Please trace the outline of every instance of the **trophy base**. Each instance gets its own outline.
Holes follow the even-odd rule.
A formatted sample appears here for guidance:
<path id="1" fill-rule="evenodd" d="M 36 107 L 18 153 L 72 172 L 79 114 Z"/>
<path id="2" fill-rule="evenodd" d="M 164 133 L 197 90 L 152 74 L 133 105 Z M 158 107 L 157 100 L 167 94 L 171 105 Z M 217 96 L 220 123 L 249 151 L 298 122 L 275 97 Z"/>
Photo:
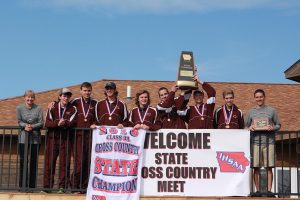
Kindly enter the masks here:
<path id="1" fill-rule="evenodd" d="M 177 87 L 178 85 L 179 89 L 184 90 L 192 89 L 193 90 L 198 89 L 197 84 L 193 81 L 177 81 Z"/>

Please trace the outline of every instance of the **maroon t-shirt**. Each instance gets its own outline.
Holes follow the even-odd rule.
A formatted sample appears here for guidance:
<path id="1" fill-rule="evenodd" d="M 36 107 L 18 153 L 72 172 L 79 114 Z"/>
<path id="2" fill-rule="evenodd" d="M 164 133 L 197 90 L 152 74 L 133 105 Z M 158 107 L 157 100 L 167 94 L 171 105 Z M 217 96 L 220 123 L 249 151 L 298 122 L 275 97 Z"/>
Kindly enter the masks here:
<path id="1" fill-rule="evenodd" d="M 221 129 L 229 128 L 230 129 L 243 129 L 244 127 L 244 120 L 243 115 L 241 109 L 240 111 L 236 105 L 233 105 L 232 109 L 232 113 L 226 109 L 226 107 L 225 105 L 217 109 L 216 110 L 214 114 L 214 128 Z M 226 127 L 226 122 L 225 117 L 229 120 L 230 119 L 229 125 L 229 127 Z M 224 108 L 225 109 L 225 116 L 224 114 Z M 230 114 L 231 116 L 231 120 L 230 118 Z"/>
<path id="2" fill-rule="evenodd" d="M 77 109 L 77 123 L 76 127 L 81 128 L 90 128 L 90 124 L 91 126 L 95 121 L 95 110 L 97 102 L 97 100 L 91 98 L 87 101 L 84 100 L 83 97 L 79 97 L 81 98 L 76 98 L 71 102 Z"/>
<path id="3" fill-rule="evenodd" d="M 117 126 L 118 124 L 122 124 L 125 126 L 127 125 L 128 117 L 128 112 L 127 107 L 125 103 L 118 99 L 113 102 L 109 102 L 107 98 L 103 100 L 99 101 L 96 106 L 96 125 L 98 125 Z"/>
<path id="4" fill-rule="evenodd" d="M 147 108 L 142 109 L 139 107 L 134 107 L 130 113 L 128 125 L 129 126 L 133 127 L 138 124 L 144 124 L 148 126 L 150 131 L 155 131 L 159 129 L 160 129 L 161 125 L 160 121 L 157 118 L 157 113 L 156 109 L 150 106 L 145 107 Z"/>
<path id="5" fill-rule="evenodd" d="M 185 108 L 188 102 L 183 95 L 179 95 L 181 96 L 175 98 L 175 92 L 171 91 L 168 95 L 167 99 L 165 101 L 161 101 L 156 107 L 158 112 L 158 118 L 161 122 L 161 128 L 166 129 L 186 129 L 186 126 L 183 117 L 179 116 L 177 112 L 177 111 Z"/>
<path id="6" fill-rule="evenodd" d="M 68 128 L 75 127 L 77 119 L 77 110 L 75 106 L 74 106 L 70 103 L 68 103 L 64 109 L 60 106 L 59 102 L 55 102 L 52 108 L 48 109 L 46 116 L 45 127 L 48 128 L 48 137 L 50 137 L 59 136 L 59 135 L 62 131 L 68 133 L 67 127 Z M 65 125 L 63 126 L 58 126 L 58 124 L 61 118 L 65 119 Z M 66 134 L 61 134 L 63 135 L 61 136 L 66 138 Z"/>
<path id="7" fill-rule="evenodd" d="M 203 83 L 202 87 L 207 94 L 208 98 L 207 99 L 207 103 L 203 103 L 199 105 L 191 106 L 186 110 L 185 111 L 183 115 L 185 115 L 185 119 L 188 123 L 188 128 L 191 129 L 212 129 L 213 127 L 213 115 L 215 103 L 215 99 L 216 93 L 215 89 L 209 84 L 207 83 Z"/>

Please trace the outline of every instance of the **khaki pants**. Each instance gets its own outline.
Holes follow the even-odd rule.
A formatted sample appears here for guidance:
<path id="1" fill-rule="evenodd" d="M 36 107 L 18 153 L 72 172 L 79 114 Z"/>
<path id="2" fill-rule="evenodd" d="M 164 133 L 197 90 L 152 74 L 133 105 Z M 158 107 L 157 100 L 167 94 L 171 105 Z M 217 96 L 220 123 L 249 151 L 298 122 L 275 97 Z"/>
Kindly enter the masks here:
<path id="1" fill-rule="evenodd" d="M 257 144 L 253 144 L 253 153 L 252 151 L 253 160 L 252 167 L 274 167 L 275 165 L 275 157 L 274 144 L 263 144 L 259 145 Z"/>

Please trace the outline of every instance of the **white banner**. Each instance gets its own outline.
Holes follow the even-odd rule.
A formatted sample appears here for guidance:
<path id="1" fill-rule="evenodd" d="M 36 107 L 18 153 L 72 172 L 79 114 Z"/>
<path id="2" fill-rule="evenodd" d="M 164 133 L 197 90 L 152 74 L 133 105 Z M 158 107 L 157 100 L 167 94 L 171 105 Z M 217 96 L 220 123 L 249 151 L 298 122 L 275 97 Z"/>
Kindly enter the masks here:
<path id="1" fill-rule="evenodd" d="M 124 200 L 138 200 L 140 195 L 141 167 L 143 152 L 143 146 L 146 132 L 143 130 L 135 130 L 131 128 L 117 129 L 116 127 L 102 126 L 95 129 L 94 128 L 93 135 L 91 163 L 89 183 L 87 193 L 86 200 L 109 200 L 113 199 Z"/>
<path id="2" fill-rule="evenodd" d="M 142 178 L 141 195 L 146 196 L 220 196 L 247 196 L 250 192 L 250 132 L 246 130 L 204 129 L 176 130 L 172 129 L 162 129 L 156 132 L 147 133 L 145 141 L 144 160 L 142 171 Z"/>

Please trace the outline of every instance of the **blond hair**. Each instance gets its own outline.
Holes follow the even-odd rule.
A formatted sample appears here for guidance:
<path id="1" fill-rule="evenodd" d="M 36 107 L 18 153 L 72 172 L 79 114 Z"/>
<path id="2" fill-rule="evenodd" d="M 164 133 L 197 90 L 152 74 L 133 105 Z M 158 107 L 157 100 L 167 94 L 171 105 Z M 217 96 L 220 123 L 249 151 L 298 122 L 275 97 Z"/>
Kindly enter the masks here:
<path id="1" fill-rule="evenodd" d="M 234 93 L 232 89 L 225 89 L 223 92 L 223 98 L 225 98 L 225 96 L 231 94 L 233 97 L 234 99 Z"/>

